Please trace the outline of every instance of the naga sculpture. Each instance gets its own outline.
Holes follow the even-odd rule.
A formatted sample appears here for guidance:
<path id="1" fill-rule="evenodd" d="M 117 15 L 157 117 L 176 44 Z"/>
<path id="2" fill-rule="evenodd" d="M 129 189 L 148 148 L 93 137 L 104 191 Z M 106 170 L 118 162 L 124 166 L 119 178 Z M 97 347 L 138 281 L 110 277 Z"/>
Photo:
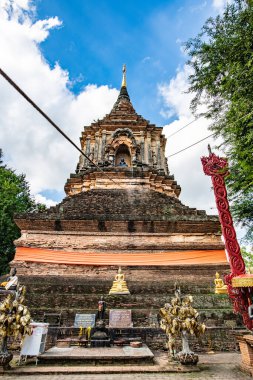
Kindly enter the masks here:
<path id="1" fill-rule="evenodd" d="M 244 325 L 249 329 L 252 330 L 253 324 L 248 312 L 249 307 L 252 303 L 253 276 L 249 274 L 247 276 L 245 269 L 245 265 L 236 236 L 232 218 L 230 213 L 225 182 L 225 177 L 229 175 L 228 164 L 227 160 L 225 158 L 221 158 L 212 153 L 209 145 L 209 156 L 201 158 L 204 172 L 206 175 L 211 176 L 215 197 L 217 207 L 223 235 L 225 242 L 225 247 L 228 255 L 231 272 L 230 274 L 225 276 L 225 283 L 226 281 L 229 296 L 233 303 L 234 311 L 242 315 Z"/>

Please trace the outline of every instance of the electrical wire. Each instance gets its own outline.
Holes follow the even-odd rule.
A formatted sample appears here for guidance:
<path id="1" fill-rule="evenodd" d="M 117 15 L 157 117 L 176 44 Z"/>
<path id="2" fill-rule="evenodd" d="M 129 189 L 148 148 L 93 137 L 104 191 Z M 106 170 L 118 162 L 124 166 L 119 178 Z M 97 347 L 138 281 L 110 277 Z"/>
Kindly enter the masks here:
<path id="1" fill-rule="evenodd" d="M 200 140 L 199 140 L 196 142 L 184 148 L 177 152 L 173 153 L 173 154 L 168 156 L 167 158 L 169 158 L 176 155 L 180 153 L 205 140 L 214 135 L 215 135 L 215 132 L 211 134 Z M 236 123 L 242 119 L 244 119 L 244 118 L 249 116 L 253 114 L 253 111 L 249 112 L 248 114 L 244 115 L 235 121 L 227 125 L 230 126 Z"/>
<path id="2" fill-rule="evenodd" d="M 196 145 L 201 142 L 209 138 L 215 134 L 216 133 L 213 133 L 200 140 L 184 148 L 179 151 L 174 153 L 174 154 L 168 156 L 168 158 L 172 157 L 190 148 L 195 145 Z"/>
<path id="3" fill-rule="evenodd" d="M 60 134 L 76 148 L 86 159 L 100 171 L 104 173 L 106 177 L 116 184 L 121 186 L 117 183 L 111 178 L 95 163 L 71 140 L 62 130 L 61 128 L 57 126 L 51 118 L 34 102 L 6 73 L 0 68 L 0 73 L 12 87 L 14 87 L 16 91 L 20 93 L 40 114 L 57 130 Z"/>
<path id="4" fill-rule="evenodd" d="M 198 120 L 204 116 L 200 116 L 196 118 L 182 127 L 181 128 L 170 135 L 165 137 L 167 138 L 167 139 L 175 135 L 185 128 Z"/>
<path id="5" fill-rule="evenodd" d="M 82 155 L 100 171 L 104 173 L 107 178 L 113 182 L 121 187 L 118 183 L 117 183 L 111 178 L 95 163 L 68 137 L 46 114 L 42 111 L 38 105 L 31 100 L 31 98 L 9 77 L 0 67 L 0 73 L 11 85 L 13 87 L 40 113 L 56 130 L 76 148 Z M 172 154 L 167 157 L 168 158 L 172 157 L 188 149 L 209 138 L 213 136 L 216 133 L 212 133 L 204 138 Z M 199 119 L 204 116 L 199 116 L 199 117 L 193 120 L 181 128 L 177 131 L 167 137 L 168 138 L 176 134 L 191 124 Z M 237 120 L 233 123 L 232 123 L 228 125 L 232 125 L 242 119 L 249 115 L 253 114 L 253 110 L 251 112 L 243 116 Z"/>
<path id="6" fill-rule="evenodd" d="M 203 117 L 205 116 L 203 115 L 201 115 L 197 117 L 196 118 L 185 125 L 178 130 L 171 134 L 165 137 L 167 138 L 167 139 L 175 135 L 180 132 L 180 131 L 184 129 L 188 126 L 192 124 Z M 244 98 L 244 96 L 242 96 L 238 99 L 236 100 L 239 101 L 239 100 Z M 243 86 L 242 88 L 241 86 L 237 88 L 237 91 L 243 88 Z"/>

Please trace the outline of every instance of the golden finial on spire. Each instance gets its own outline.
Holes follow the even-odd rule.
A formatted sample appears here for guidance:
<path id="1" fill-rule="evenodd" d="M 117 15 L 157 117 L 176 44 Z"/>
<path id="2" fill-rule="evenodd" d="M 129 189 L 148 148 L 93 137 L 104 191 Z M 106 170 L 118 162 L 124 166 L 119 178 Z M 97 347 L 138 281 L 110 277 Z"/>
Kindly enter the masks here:
<path id="1" fill-rule="evenodd" d="M 124 87 L 128 86 L 126 84 L 126 66 L 124 63 L 122 70 L 123 73 L 122 84 L 121 86 Z"/>

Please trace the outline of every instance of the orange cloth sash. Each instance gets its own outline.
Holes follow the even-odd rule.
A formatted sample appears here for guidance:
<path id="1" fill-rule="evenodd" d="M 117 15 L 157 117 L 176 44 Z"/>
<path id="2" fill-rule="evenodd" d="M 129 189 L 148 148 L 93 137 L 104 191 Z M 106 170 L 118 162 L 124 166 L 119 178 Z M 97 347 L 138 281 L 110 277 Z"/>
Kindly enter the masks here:
<path id="1" fill-rule="evenodd" d="M 142 253 L 128 252 L 124 253 L 120 252 L 112 253 L 113 252 L 104 253 L 84 252 L 51 250 L 40 248 L 18 247 L 16 250 L 15 261 L 37 262 L 46 263 L 67 264 L 71 265 L 75 264 L 84 265 L 111 265 L 134 266 L 157 266 L 180 265 L 216 264 L 228 264 L 224 250 L 202 250 L 180 251 L 171 251 L 147 253 Z"/>

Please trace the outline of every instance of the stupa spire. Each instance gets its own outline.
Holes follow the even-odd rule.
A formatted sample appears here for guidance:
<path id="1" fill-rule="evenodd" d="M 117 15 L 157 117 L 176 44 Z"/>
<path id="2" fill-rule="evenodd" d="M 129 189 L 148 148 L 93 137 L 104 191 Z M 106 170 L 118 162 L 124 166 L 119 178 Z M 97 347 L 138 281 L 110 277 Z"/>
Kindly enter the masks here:
<path id="1" fill-rule="evenodd" d="M 123 98 L 129 101 L 130 101 L 130 98 L 128 94 L 126 82 L 126 65 L 124 64 L 122 69 L 123 75 L 122 79 L 122 83 L 119 96 L 118 95 L 118 99 L 116 103 L 121 99 Z"/>
<path id="2" fill-rule="evenodd" d="M 123 74 L 122 83 L 121 87 L 127 87 L 126 82 L 126 66 L 124 63 L 122 70 Z"/>

